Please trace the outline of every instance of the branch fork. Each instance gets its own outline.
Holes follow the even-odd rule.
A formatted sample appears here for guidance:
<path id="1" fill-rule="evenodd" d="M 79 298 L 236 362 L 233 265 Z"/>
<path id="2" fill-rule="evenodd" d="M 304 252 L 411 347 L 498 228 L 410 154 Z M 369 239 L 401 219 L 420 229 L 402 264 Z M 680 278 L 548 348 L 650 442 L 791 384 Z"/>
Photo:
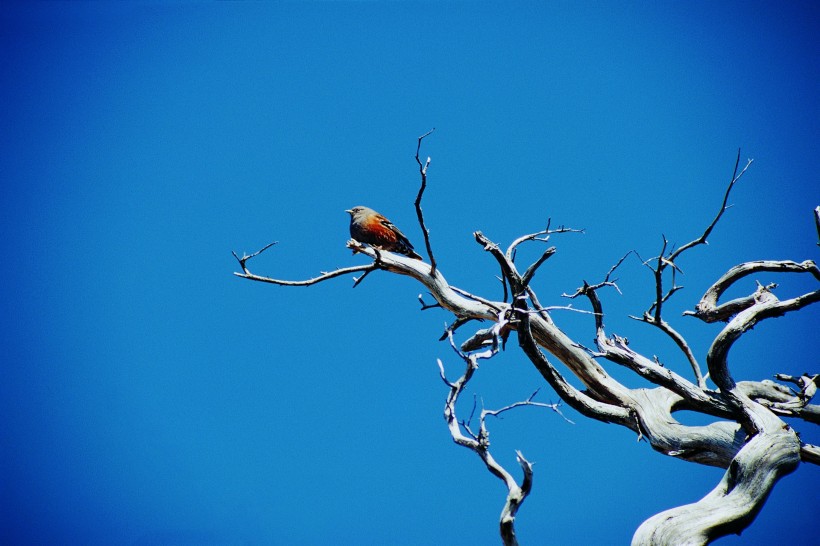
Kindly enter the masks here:
<path id="1" fill-rule="evenodd" d="M 682 253 L 704 244 L 729 206 L 730 192 L 751 165 L 751 159 L 740 170 L 740 151 L 718 213 L 700 236 L 675 249 L 663 235 L 660 253 L 642 264 L 651 270 L 654 283 L 654 298 L 645 313 L 631 318 L 659 329 L 674 342 L 692 368 L 691 380 L 662 365 L 659 356 L 645 357 L 629 346 L 625 337 L 605 332 L 603 306 L 597 291 L 609 286 L 620 292 L 613 274 L 633 251 L 627 252 L 597 284 L 585 283 L 567 298 L 585 297 L 592 310 L 542 306 L 532 285 L 536 272 L 557 250 L 550 245 L 521 274 L 516 263 L 517 247 L 526 242 L 549 243 L 551 234 L 583 231 L 551 227 L 516 238 L 505 251 L 479 231 L 474 232 L 475 241 L 494 259 L 501 272 L 502 302 L 484 298 L 449 284 L 437 267 L 421 207 L 431 158 L 420 159 L 421 144 L 433 131 L 419 137 L 415 156 L 421 180 L 415 205 L 430 264 L 348 240 L 347 247 L 374 260 L 368 264 L 336 269 L 306 280 L 291 281 L 255 275 L 247 264 L 275 242 L 250 255 L 232 253 L 242 269 L 234 275 L 250 280 L 288 286 L 307 286 L 352 273 L 355 287 L 374 270 L 409 276 L 422 284 L 436 302 L 428 304 L 419 296 L 423 310 L 439 306 L 456 316 L 443 335 L 466 365 L 463 374 L 454 381 L 447 378 L 442 360 L 437 361 L 441 378 L 449 389 L 443 413 L 454 442 L 477 453 L 489 471 L 507 485 L 507 499 L 499 522 L 504 544 L 517 544 L 514 522 L 518 510 L 532 488 L 532 464 L 517 451 L 517 461 L 524 474 L 520 483 L 491 456 L 486 417 L 529 405 L 548 408 L 562 415 L 557 404 L 534 403 L 533 396 L 496 410 L 481 409 L 477 433 L 470 429 L 471 420 L 458 420 L 456 403 L 483 360 L 491 358 L 505 347 L 508 336 L 515 330 L 522 352 L 565 403 L 586 417 L 627 427 L 660 452 L 683 460 L 725 468 L 723 479 L 707 496 L 695 503 L 669 510 L 646 520 L 636 532 L 632 544 L 703 543 L 747 527 L 778 480 L 804 462 L 820 465 L 820 447 L 801 442 L 795 431 L 780 418 L 784 416 L 820 424 L 820 406 L 811 403 L 816 393 L 820 374 L 778 375 L 776 379 L 795 385 L 793 389 L 768 380 L 736 382 L 729 371 L 728 357 L 733 344 L 757 323 L 820 302 L 820 289 L 785 300 L 774 296 L 774 284 L 759 285 L 752 294 L 723 303 L 718 302 L 727 289 L 746 276 L 763 273 L 809 274 L 820 281 L 820 271 L 814 261 L 760 261 L 743 263 L 729 270 L 707 290 L 693 310 L 683 313 L 706 322 L 725 322 L 706 355 L 706 376 L 685 337 L 669 323 L 663 313 L 666 302 L 684 287 L 676 283 Z M 569 337 L 555 324 L 549 312 L 559 308 L 593 315 L 597 351 L 592 351 Z M 653 384 L 654 388 L 629 388 L 613 378 L 602 365 L 607 362 L 626 367 Z M 704 427 L 679 424 L 672 414 L 681 409 L 697 411 L 718 419 Z M 493 326 L 477 330 L 457 348 L 453 338 L 455 331 L 472 320 L 490 321 Z M 820 234 L 820 206 L 813 211 Z M 718 387 L 713 390 L 706 385 L 707 377 Z M 555 358 L 562 366 L 561 371 L 548 359 Z"/>

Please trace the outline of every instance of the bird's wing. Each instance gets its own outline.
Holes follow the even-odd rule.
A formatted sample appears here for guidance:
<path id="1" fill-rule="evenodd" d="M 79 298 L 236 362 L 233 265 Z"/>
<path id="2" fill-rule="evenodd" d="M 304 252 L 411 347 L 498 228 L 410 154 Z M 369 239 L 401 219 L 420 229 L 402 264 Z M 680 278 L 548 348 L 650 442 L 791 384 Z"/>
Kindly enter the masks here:
<path id="1" fill-rule="evenodd" d="M 399 240 L 412 250 L 414 248 L 406 236 L 391 222 L 386 218 L 382 216 L 379 216 L 379 220 L 382 225 L 396 234 Z"/>

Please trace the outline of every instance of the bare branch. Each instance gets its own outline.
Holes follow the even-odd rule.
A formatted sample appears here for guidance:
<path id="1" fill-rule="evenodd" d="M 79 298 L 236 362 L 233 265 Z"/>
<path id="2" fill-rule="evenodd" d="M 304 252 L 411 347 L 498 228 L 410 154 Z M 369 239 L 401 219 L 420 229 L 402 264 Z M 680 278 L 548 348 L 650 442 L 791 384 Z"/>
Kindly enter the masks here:
<path id="1" fill-rule="evenodd" d="M 465 297 L 482 303 L 492 308 L 497 311 L 498 311 L 507 306 L 499 306 L 499 304 L 475 295 L 460 288 L 451 285 L 452 290 L 460 294 Z"/>
<path id="2" fill-rule="evenodd" d="M 499 276 L 495 277 L 501 282 L 503 290 L 503 296 L 502 300 L 503 302 L 507 302 L 509 297 L 506 278 L 502 275 L 503 276 Z"/>
<path id="3" fill-rule="evenodd" d="M 456 407 L 459 396 L 478 368 L 478 359 L 491 358 L 497 351 L 497 343 L 492 349 L 480 354 L 467 355 L 458 350 L 450 332 L 449 339 L 451 347 L 466 363 L 465 373 L 453 383 L 446 379 L 443 364 L 438 360 L 440 375 L 450 389 L 445 404 L 444 416 L 454 442 L 475 452 L 482 460 L 489 471 L 505 483 L 508 493 L 500 518 L 499 525 L 500 533 L 505 546 L 517 546 L 518 542 L 515 535 L 514 521 L 518 510 L 531 490 L 533 477 L 531 464 L 518 452 L 518 461 L 524 473 L 524 477 L 520 486 L 509 472 L 494 459 L 489 449 L 489 436 L 485 423 L 485 411 L 483 410 L 480 417 L 480 429 L 477 435 L 469 429 L 469 422 L 459 422 L 456 416 Z M 469 435 L 462 433 L 462 426 Z"/>
<path id="4" fill-rule="evenodd" d="M 433 304 L 428 304 L 424 301 L 423 296 L 424 295 L 420 294 L 418 296 L 418 301 L 420 302 L 422 311 L 433 308 L 440 308 L 441 304 L 437 302 Z"/>
<path id="5" fill-rule="evenodd" d="M 376 263 L 365 265 L 355 266 L 337 269 L 333 271 L 323 273 L 319 276 L 304 280 L 293 281 L 277 279 L 253 274 L 248 268 L 246 262 L 251 259 L 257 256 L 275 244 L 277 242 L 272 242 L 251 255 L 244 255 L 241 259 L 234 251 L 233 253 L 244 273 L 234 272 L 235 276 L 255 281 L 286 286 L 308 286 L 340 276 L 358 272 L 365 272 L 363 276 L 357 279 L 354 285 L 358 284 L 363 277 L 374 269 L 380 268 Z"/>
<path id="6" fill-rule="evenodd" d="M 820 381 L 820 374 L 815 374 L 811 376 L 804 374 L 800 377 L 796 377 L 785 374 L 776 374 L 775 376 L 778 380 L 792 382 L 800 388 L 800 392 L 796 394 L 803 406 L 812 400 L 817 391 L 817 386 Z"/>
<path id="7" fill-rule="evenodd" d="M 584 229 L 575 229 L 562 226 L 554 230 L 550 229 L 551 223 L 551 219 L 548 219 L 546 228 L 540 231 L 521 236 L 513 241 L 508 248 L 505 254 L 507 259 L 514 262 L 515 253 L 517 246 L 524 242 L 532 240 L 537 240 L 543 242 L 548 242 L 550 234 L 571 233 L 584 233 Z M 540 237 L 546 235 L 547 237 L 542 238 Z"/>
<path id="8" fill-rule="evenodd" d="M 255 257 L 274 245 L 279 243 L 277 241 L 273 241 L 259 250 L 250 255 L 248 255 L 243 253 L 243 257 L 241 258 L 235 253 L 237 252 L 232 251 L 233 256 L 237 259 L 244 273 L 250 273 L 246 267 L 246 262 L 251 259 Z"/>
<path id="9" fill-rule="evenodd" d="M 662 276 L 667 264 L 664 260 L 663 254 L 664 256 L 668 242 L 665 236 L 663 236 L 663 246 L 657 258 L 657 265 L 654 269 L 656 296 L 656 300 L 653 305 L 654 307 L 654 314 L 656 321 L 660 322 L 662 305 L 664 301 L 662 291 L 663 281 Z"/>
<path id="10" fill-rule="evenodd" d="M 453 388 L 454 388 L 454 384 L 447 379 L 446 376 L 443 363 L 442 363 L 441 359 L 437 359 L 437 363 L 440 371 L 440 376 L 443 381 L 448 387 Z"/>
<path id="11" fill-rule="evenodd" d="M 655 282 L 655 300 L 640 321 L 657 327 L 674 341 L 681 350 L 692 368 L 696 381 L 702 389 L 705 385 L 705 380 L 702 375 L 699 364 L 685 339 L 662 318 L 662 306 L 672 295 L 683 287 L 676 285 L 676 272 L 680 270 L 674 261 L 684 252 L 698 245 L 707 244 L 707 238 L 728 208 L 728 200 L 732 189 L 750 166 L 753 160 L 749 159 L 743 169 L 738 173 L 740 158 L 739 148 L 732 177 L 724 194 L 720 209 L 712 221 L 699 237 L 666 255 L 668 240 L 663 235 L 663 243 L 661 251 L 656 259 L 657 263 L 655 267 L 649 266 L 648 261 L 644 263 L 652 270 Z M 664 295 L 663 284 L 663 274 L 669 266 L 672 270 L 672 286 Z"/>
<path id="12" fill-rule="evenodd" d="M 729 207 L 727 205 L 730 193 L 734 186 L 742 177 L 753 162 L 753 159 L 748 159 L 746 164 L 738 174 L 738 170 L 740 159 L 740 148 L 738 150 L 736 162 L 731 180 L 726 190 L 720 209 L 713 220 L 700 237 L 682 246 L 670 254 L 669 261 L 674 262 L 678 256 L 690 248 L 703 244 L 707 244 L 707 238 L 715 227 L 722 216 Z"/>
<path id="13" fill-rule="evenodd" d="M 473 235 L 478 243 L 483 246 L 485 251 L 489 252 L 496 260 L 500 265 L 503 276 L 510 285 L 514 297 L 520 293 L 522 285 L 520 276 L 512 260 L 506 258 L 505 254 L 501 250 L 498 245 L 490 240 L 480 231 L 476 231 Z"/>
<path id="14" fill-rule="evenodd" d="M 544 251 L 539 259 L 530 266 L 525 272 L 521 280 L 524 287 L 528 286 L 531 280 L 535 273 L 542 263 L 550 257 L 556 252 L 556 248 L 553 246 Z"/>
<path id="15" fill-rule="evenodd" d="M 434 275 L 437 267 L 435 258 L 433 254 L 429 236 L 429 231 L 425 224 L 423 214 L 421 207 L 421 202 L 423 194 L 426 188 L 427 178 L 427 170 L 431 161 L 429 156 L 423 164 L 419 156 L 420 149 L 423 139 L 430 135 L 436 129 L 434 128 L 418 138 L 418 143 L 415 158 L 419 167 L 421 179 L 421 184 L 415 202 L 415 206 L 420 227 L 423 233 L 426 249 L 431 262 L 431 275 Z"/>
<path id="16" fill-rule="evenodd" d="M 317 277 L 299 281 L 293 281 L 277 279 L 261 276 L 250 273 L 242 273 L 234 272 L 235 276 L 255 281 L 286 286 L 308 286 L 314 284 L 340 276 L 362 271 L 368 272 L 378 268 L 375 264 L 367 264 L 369 265 L 354 266 L 340 269 L 325 273 Z"/>
<path id="17" fill-rule="evenodd" d="M 793 273 L 811 273 L 816 279 L 820 280 L 820 271 L 814 261 L 808 260 L 801 263 L 790 261 L 757 261 L 747 262 L 733 267 L 708 289 L 697 305 L 694 312 L 686 311 L 684 315 L 696 317 L 705 322 L 726 321 L 733 316 L 752 306 L 756 303 L 755 294 L 742 298 L 735 299 L 718 306 L 717 303 L 721 295 L 732 285 L 739 280 L 747 276 L 758 272 Z"/>
<path id="18" fill-rule="evenodd" d="M 459 328 L 465 324 L 473 320 L 483 320 L 481 319 L 475 319 L 472 317 L 457 317 L 455 321 L 449 326 L 445 323 L 445 331 L 439 339 L 440 342 L 446 339 L 451 335 Z"/>
<path id="19" fill-rule="evenodd" d="M 602 356 L 613 362 L 631 369 L 653 383 L 664 387 L 678 395 L 693 408 L 712 414 L 728 417 L 732 416 L 731 408 L 719 397 L 705 391 L 704 387 L 694 385 L 679 375 L 655 362 L 637 353 L 630 348 L 626 339 L 615 335 L 608 338 L 604 329 L 602 306 L 595 289 L 586 284 L 579 290 L 580 294 L 586 295 L 592 306 L 595 315 L 596 333 L 596 344 Z"/>
<path id="20" fill-rule="evenodd" d="M 744 333 L 766 318 L 781 316 L 787 312 L 799 309 L 807 305 L 820 301 L 820 290 L 785 301 L 778 300 L 768 287 L 760 286 L 755 294 L 755 303 L 732 318 L 714 340 L 707 354 L 707 364 L 711 378 L 729 400 L 742 410 L 745 418 L 741 421 L 751 434 L 764 429 L 769 415 L 763 415 L 756 409 L 762 407 L 753 403 L 736 385 L 728 370 L 728 354 L 734 343 Z"/>
<path id="21" fill-rule="evenodd" d="M 533 399 L 538 392 L 538 388 L 528 399 L 511 404 L 497 410 L 482 410 L 481 417 L 483 419 L 488 415 L 497 417 L 501 414 L 507 411 L 520 407 L 527 406 L 531 406 L 547 408 L 559 414 L 566 421 L 571 424 L 575 424 L 574 422 L 564 416 L 560 409 L 560 403 L 548 403 L 534 402 Z"/>
<path id="22" fill-rule="evenodd" d="M 706 388 L 706 384 L 699 365 L 695 356 L 688 344 L 681 334 L 674 329 L 665 321 L 661 319 L 660 322 L 656 322 L 655 317 L 647 313 L 642 317 L 629 316 L 630 318 L 656 326 L 670 337 L 681 350 L 684 354 L 692 369 L 698 386 L 701 388 Z"/>
<path id="23" fill-rule="evenodd" d="M 820 206 L 819 206 L 814 209 L 814 216 L 815 224 L 818 235 L 818 241 L 817 245 L 820 246 Z"/>
<path id="24" fill-rule="evenodd" d="M 539 371 L 561 398 L 577 411 L 587 416 L 603 422 L 615 422 L 621 424 L 631 424 L 628 410 L 618 406 L 601 402 L 579 391 L 565 380 L 563 376 L 553 367 L 539 349 L 531 332 L 531 319 L 528 313 L 519 313 L 520 323 L 517 329 L 520 346 Z"/>
<path id="25" fill-rule="evenodd" d="M 518 544 L 514 528 L 514 522 L 517 512 L 524 500 L 529 494 L 532 488 L 533 476 L 532 464 L 526 460 L 520 451 L 516 451 L 517 457 L 517 461 L 521 467 L 524 475 L 520 489 L 509 492 L 506 503 L 501 515 L 500 522 L 500 528 L 503 543 L 507 546 L 513 546 Z"/>
<path id="26" fill-rule="evenodd" d="M 758 381 L 742 381 L 737 383 L 737 388 L 752 400 L 766 407 L 776 414 L 788 417 L 798 418 L 811 423 L 820 424 L 820 405 L 809 404 L 810 399 L 801 398 L 801 393 L 797 393 L 791 389 L 769 380 Z"/>
<path id="27" fill-rule="evenodd" d="M 801 444 L 800 457 L 803 462 L 811 463 L 816 465 L 820 465 L 820 446 L 809 444 Z"/>

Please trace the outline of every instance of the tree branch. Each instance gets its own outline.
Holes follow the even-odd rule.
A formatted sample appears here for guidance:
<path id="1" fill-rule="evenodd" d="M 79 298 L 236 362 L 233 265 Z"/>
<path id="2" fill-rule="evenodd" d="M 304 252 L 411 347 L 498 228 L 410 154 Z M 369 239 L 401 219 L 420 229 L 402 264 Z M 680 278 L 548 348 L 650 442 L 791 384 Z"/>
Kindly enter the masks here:
<path id="1" fill-rule="evenodd" d="M 678 268 L 675 261 L 682 253 L 696 246 L 707 243 L 707 239 L 725 212 L 729 208 L 728 203 L 729 196 L 734 186 L 745 173 L 753 161 L 749 159 L 743 169 L 738 173 L 740 158 L 740 148 L 738 151 L 736 161 L 731 179 L 724 194 L 720 209 L 712 221 L 700 236 L 665 256 L 668 242 L 664 235 L 662 248 L 657 258 L 657 264 L 654 268 L 645 263 L 653 272 L 656 293 L 655 300 L 648 311 L 644 313 L 643 318 L 638 320 L 657 327 L 674 341 L 681 350 L 692 368 L 697 383 L 701 388 L 705 387 L 705 381 L 702 375 L 699 364 L 685 339 L 662 318 L 662 306 L 671 296 L 681 288 L 676 283 L 676 272 Z M 667 267 L 672 267 L 672 287 L 664 295 L 663 288 L 663 274 Z"/>
<path id="2" fill-rule="evenodd" d="M 818 236 L 818 240 L 817 245 L 820 246 L 820 206 L 819 206 L 814 209 L 814 219 L 817 232 Z"/>
<path id="3" fill-rule="evenodd" d="M 707 243 L 707 239 L 727 209 L 730 191 L 750 166 L 751 160 L 739 171 L 740 153 L 717 215 L 698 238 L 671 252 L 665 236 L 660 254 L 643 264 L 652 270 L 655 283 L 654 301 L 641 320 L 662 330 L 685 355 L 695 374 L 695 384 L 630 348 L 625 338 L 605 333 L 603 308 L 596 291 L 606 285 L 619 289 L 612 275 L 631 252 L 626 253 L 598 285 L 585 284 L 568 298 L 585 295 L 593 308 L 590 312 L 569 307 L 542 306 L 530 284 L 539 267 L 557 250 L 550 246 L 521 274 L 514 262 L 518 245 L 528 241 L 548 242 L 550 234 L 577 230 L 550 228 L 516 238 L 504 252 L 480 232 L 473 233 L 477 242 L 499 263 L 505 298 L 502 302 L 485 299 L 448 284 L 436 265 L 421 207 L 430 159 L 422 163 L 419 147 L 431 131 L 419 137 L 416 156 L 421 182 L 415 205 L 431 264 L 372 248 L 350 239 L 346 246 L 374 260 L 369 264 L 337 269 L 307 280 L 283 280 L 252 274 L 246 263 L 276 243 L 272 243 L 249 256 L 233 254 L 243 271 L 234 275 L 251 280 L 289 286 L 308 286 L 343 275 L 360 272 L 354 287 L 375 270 L 409 276 L 423 285 L 437 302 L 429 305 L 419 296 L 422 309 L 440 306 L 456 315 L 444 336 L 465 364 L 465 371 L 455 382 L 447 379 L 442 361 L 438 360 L 440 375 L 449 390 L 443 413 L 454 442 L 478 453 L 488 471 L 505 483 L 508 493 L 499 524 L 504 544 L 517 544 L 514 522 L 518 510 L 532 488 L 532 465 L 517 451 L 517 459 L 523 473 L 521 484 L 491 456 L 486 417 L 529 405 L 549 408 L 561 414 L 557 404 L 534 403 L 533 396 L 496 410 L 481 409 L 477 432 L 471 423 L 457 420 L 457 401 L 483 359 L 489 359 L 505 346 L 510 331 L 517 330 L 519 347 L 565 403 L 587 417 L 628 427 L 656 450 L 677 458 L 727 469 L 719 485 L 701 501 L 664 512 L 645 521 L 635 534 L 633 544 L 702 543 L 749 526 L 776 481 L 793 470 L 802 461 L 820 465 L 820 448 L 802 442 L 780 416 L 820 423 L 820 406 L 810 404 L 818 386 L 818 375 L 776 375 L 779 380 L 794 384 L 794 388 L 768 381 L 735 383 L 729 371 L 728 354 L 735 341 L 757 323 L 820 301 L 820 289 L 782 302 L 771 293 L 775 285 L 760 286 L 754 294 L 718 305 L 721 295 L 735 282 L 755 272 L 809 273 L 820 281 L 820 271 L 814 262 L 769 261 L 749 262 L 732 268 L 708 290 L 691 314 L 706 322 L 727 321 L 709 349 L 705 362 L 718 391 L 707 389 L 695 355 L 683 336 L 662 318 L 663 304 L 682 287 L 676 284 L 677 258 L 690 248 Z M 588 313 L 594 316 L 597 352 L 586 348 L 566 335 L 552 320 L 548 311 L 561 308 Z M 629 389 L 615 379 L 601 366 L 602 359 L 628 368 L 657 387 Z M 673 415 L 678 410 L 692 410 L 722 419 L 704 426 L 687 426 L 676 421 Z M 492 320 L 492 327 L 477 331 L 457 348 L 453 339 L 454 330 L 472 320 Z M 550 362 L 542 349 L 556 358 L 570 372 L 562 374 Z M 672 287 L 665 291 L 663 285 L 666 270 L 670 267 Z M 574 387 L 567 379 L 582 381 L 585 391 Z M 820 206 L 814 212 L 820 237 Z"/>
<path id="4" fill-rule="evenodd" d="M 720 209 L 713 220 L 700 237 L 684 245 L 670 254 L 668 260 L 673 263 L 682 253 L 695 246 L 703 244 L 708 244 L 707 239 L 710 234 L 729 206 L 727 205 L 730 193 L 734 186 L 742 177 L 753 162 L 753 159 L 748 159 L 746 164 L 739 174 L 738 170 L 740 159 L 740 149 L 738 149 L 737 158 L 732 177 L 725 192 L 723 200 Z"/>
<path id="5" fill-rule="evenodd" d="M 418 138 L 418 143 L 415 158 L 418 165 L 421 178 L 421 184 L 415 202 L 415 207 L 419 224 L 423 234 L 427 252 L 431 262 L 431 275 L 434 275 L 437 267 L 435 259 L 433 254 L 429 236 L 429 231 L 426 227 L 421 206 L 421 202 L 423 194 L 426 188 L 427 176 L 427 170 L 431 161 L 431 157 L 427 157 L 426 162 L 422 163 L 419 156 L 421 146 L 423 139 L 430 135 L 436 129 L 434 128 Z"/>
<path id="6" fill-rule="evenodd" d="M 554 246 L 545 250 L 536 262 L 530 265 L 525 272 L 521 280 L 522 286 L 528 287 L 531 280 L 537 270 L 541 265 L 545 261 L 550 257 L 556 252 L 556 248 Z"/>
<path id="7" fill-rule="evenodd" d="M 630 318 L 656 326 L 671 338 L 684 354 L 693 371 L 697 385 L 701 388 L 706 388 L 705 378 L 703 376 L 698 362 L 694 354 L 683 336 L 671 327 L 665 320 L 661 319 L 658 323 L 655 317 L 645 312 L 644 317 L 640 318 L 631 315 Z"/>
<path id="8" fill-rule="evenodd" d="M 777 261 L 765 260 L 747 262 L 730 268 L 724 275 L 709 288 L 696 306 L 694 311 L 685 311 L 684 315 L 693 316 L 705 322 L 727 321 L 733 316 L 752 306 L 756 303 L 756 293 L 749 296 L 732 300 L 718 306 L 717 303 L 721 295 L 732 285 L 742 278 L 758 272 L 791 273 L 811 273 L 816 279 L 820 280 L 820 271 L 814 261 L 809 260 L 799 263 L 792 261 Z"/>
<path id="9" fill-rule="evenodd" d="M 614 334 L 608 339 L 604 327 L 602 305 L 597 295 L 596 289 L 586 284 L 575 293 L 586 295 L 590 302 L 595 316 L 596 332 L 596 344 L 602 356 L 613 362 L 626 367 L 634 371 L 644 378 L 655 384 L 666 388 L 678 395 L 692 408 L 713 415 L 732 418 L 733 414 L 731 407 L 717 395 L 706 391 L 704 386 L 694 385 L 681 376 L 657 363 L 641 355 L 629 348 L 627 340 Z"/>
<path id="10" fill-rule="evenodd" d="M 554 230 L 550 230 L 551 219 L 548 219 L 546 229 L 537 232 L 524 235 L 514 240 L 509 246 L 505 254 L 506 258 L 514 263 L 515 259 L 515 253 L 517 246 L 524 242 L 532 240 L 536 240 L 548 243 L 550 234 L 571 233 L 584 233 L 584 229 L 574 229 L 561 226 Z M 547 236 L 543 238 L 538 238 L 545 235 Z"/>
<path id="11" fill-rule="evenodd" d="M 743 412 L 744 418 L 740 421 L 751 435 L 765 429 L 766 420 L 774 416 L 769 410 L 759 411 L 764 407 L 754 402 L 739 389 L 730 375 L 728 365 L 728 354 L 734 343 L 744 333 L 766 318 L 781 316 L 789 311 L 793 311 L 820 300 L 820 290 L 795 298 L 781 302 L 772 293 L 769 287 L 760 286 L 754 295 L 755 303 L 732 318 L 714 340 L 707 354 L 707 364 L 712 380 L 734 405 Z"/>
<path id="12" fill-rule="evenodd" d="M 792 472 L 800 462 L 801 446 L 795 432 L 778 425 L 768 430 L 766 434 L 757 434 L 739 451 L 716 488 L 698 502 L 666 510 L 648 519 L 637 529 L 632 541 L 632 546 L 676 544 L 705 544 L 717 538 L 742 531 L 752 522 L 762 507 L 775 484 L 784 476 Z"/>
<path id="13" fill-rule="evenodd" d="M 241 258 L 234 252 L 232 251 L 233 256 L 237 259 L 243 271 L 242 273 L 234 272 L 235 276 L 255 281 L 286 286 L 308 286 L 340 276 L 358 272 L 363 272 L 366 274 L 379 267 L 375 262 L 371 264 L 341 268 L 328 272 L 324 272 L 319 276 L 304 280 L 295 281 L 276 279 L 258 275 L 251 273 L 247 266 L 247 261 L 257 256 L 275 244 L 277 242 L 273 242 L 250 255 L 245 255 Z M 356 279 L 356 285 L 362 279 Z"/>
<path id="14" fill-rule="evenodd" d="M 517 329 L 520 346 L 525 353 L 541 374 L 564 401 L 581 414 L 603 422 L 612 422 L 624 425 L 631 425 L 629 411 L 619 406 L 598 401 L 579 391 L 565 380 L 563 376 L 553 367 L 539 349 L 531 331 L 531 319 L 529 313 L 518 313 L 520 323 Z"/>
<path id="15" fill-rule="evenodd" d="M 523 404 L 538 405 L 529 399 L 525 402 L 513 404 L 499 410 L 481 410 L 478 434 L 473 434 L 465 424 L 457 419 L 456 408 L 459 396 L 478 368 L 478 359 L 490 359 L 498 352 L 498 342 L 494 343 L 492 348 L 479 354 L 466 354 L 458 350 L 450 332 L 449 337 L 450 345 L 466 364 L 465 372 L 460 378 L 453 382 L 446 379 L 443 363 L 440 359 L 437 360 L 441 377 L 450 389 L 445 403 L 444 416 L 454 442 L 473 451 L 481 458 L 489 472 L 503 481 L 508 491 L 506 500 L 500 516 L 499 525 L 500 534 L 505 546 L 518 546 L 514 524 L 517 512 L 531 491 L 533 475 L 532 466 L 523 456 L 519 450 L 517 453 L 517 460 L 522 469 L 524 476 L 520 486 L 509 472 L 495 460 L 490 451 L 489 433 L 486 426 L 486 416 L 498 414 Z M 503 319 L 499 318 L 499 322 L 496 326 L 496 339 L 499 331 L 503 326 Z M 469 436 L 462 433 L 462 427 L 466 427 Z"/>

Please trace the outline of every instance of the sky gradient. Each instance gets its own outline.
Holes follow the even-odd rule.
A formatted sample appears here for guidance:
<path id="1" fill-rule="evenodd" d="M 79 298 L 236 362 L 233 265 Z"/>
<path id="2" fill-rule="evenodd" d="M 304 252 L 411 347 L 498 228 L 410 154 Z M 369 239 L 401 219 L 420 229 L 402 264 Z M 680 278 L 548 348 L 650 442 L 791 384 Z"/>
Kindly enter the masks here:
<path id="1" fill-rule="evenodd" d="M 626 251 L 656 256 L 664 236 L 677 245 L 698 237 L 717 212 L 737 154 L 755 161 L 730 198 L 732 206 L 708 241 L 682 258 L 683 286 L 669 304 L 667 318 L 690 341 L 701 361 L 719 328 L 681 316 L 728 267 L 754 259 L 817 259 L 812 209 L 819 204 L 820 11 L 813 2 L 681 2 L 419 3 L 405 2 L 163 3 L 43 2 L 0 5 L 1 238 L 3 315 L 0 420 L 3 426 L 0 539 L 3 544 L 495 544 L 505 490 L 472 453 L 452 443 L 442 415 L 447 388 L 438 377 L 437 358 L 455 376 L 462 364 L 439 336 L 452 317 L 440 310 L 419 311 L 419 287 L 407 278 L 375 273 L 354 289 L 346 277 L 302 290 L 237 280 L 231 251 L 250 253 L 272 241 L 280 242 L 249 264 L 255 273 L 294 280 L 365 261 L 347 251 L 347 208 L 365 204 L 389 216 L 421 250 L 423 242 L 412 205 L 420 182 L 414 156 L 417 137 L 435 126 L 421 153 L 431 157 L 424 208 L 439 266 L 449 282 L 487 298 L 501 299 L 495 262 L 471 239 L 477 229 L 504 247 L 519 235 L 560 223 L 586 232 L 552 237 L 559 251 L 539 271 L 533 286 L 544 305 L 566 305 L 560 295 L 600 279 Z M 626 544 L 641 521 L 662 510 L 699 499 L 715 486 L 723 472 L 661 456 L 628 430 L 587 420 L 565 407 L 573 426 L 546 409 L 524 408 L 488 422 L 496 457 L 516 473 L 515 449 L 536 463 L 534 490 L 516 519 L 522 544 Z M 777 373 L 818 372 L 820 309 L 816 307 L 757 325 L 731 352 L 735 379 L 763 380 Z M 753 527 L 718 544 L 813 544 L 805 523 L 820 518 L 820 468 L 803 465 L 778 485 Z M 668 340 L 626 316 L 643 313 L 653 297 L 652 277 L 638 259 L 628 259 L 618 272 L 620 290 L 602 293 L 608 331 L 630 338 L 632 347 L 687 376 L 688 366 Z M 468 390 L 489 408 L 501 408 L 542 388 L 535 400 L 558 401 L 513 343 L 508 350 L 482 366 Z M 744 280 L 728 297 L 749 294 L 760 283 L 778 282 L 781 299 L 816 289 L 811 279 L 764 275 Z M 590 316 L 556 310 L 554 319 L 570 336 L 590 346 L 595 332 Z M 820 443 L 817 427 L 794 422 L 804 439 Z M 642 382 L 610 364 L 608 371 L 631 387 Z M 522 248 L 522 264 L 542 247 Z"/>

